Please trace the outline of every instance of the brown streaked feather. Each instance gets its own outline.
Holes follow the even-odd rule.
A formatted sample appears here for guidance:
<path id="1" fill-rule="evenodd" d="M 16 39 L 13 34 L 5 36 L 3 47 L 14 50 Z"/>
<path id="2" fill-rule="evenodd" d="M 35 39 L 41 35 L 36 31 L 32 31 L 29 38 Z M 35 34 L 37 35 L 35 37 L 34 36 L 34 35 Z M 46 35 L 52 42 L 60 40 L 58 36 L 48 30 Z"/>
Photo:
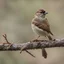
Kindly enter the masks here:
<path id="1" fill-rule="evenodd" d="M 35 19 L 35 21 L 34 19 L 32 23 L 41 29 L 42 29 L 47 32 L 51 34 L 52 35 L 54 34 L 50 31 L 50 27 L 47 19 L 43 20 L 43 22 L 39 22 L 41 21 L 39 19 Z"/>

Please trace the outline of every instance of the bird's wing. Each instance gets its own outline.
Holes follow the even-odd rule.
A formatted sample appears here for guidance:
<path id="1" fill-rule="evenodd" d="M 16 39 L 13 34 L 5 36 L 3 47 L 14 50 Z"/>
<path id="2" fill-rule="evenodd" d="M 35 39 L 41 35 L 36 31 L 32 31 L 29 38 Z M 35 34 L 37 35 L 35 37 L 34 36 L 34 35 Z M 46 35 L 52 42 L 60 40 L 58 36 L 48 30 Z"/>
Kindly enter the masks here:
<path id="1" fill-rule="evenodd" d="M 39 28 L 51 34 L 52 35 L 54 34 L 50 31 L 50 27 L 47 19 L 46 19 L 44 20 L 42 21 L 44 22 L 39 22 L 39 19 L 38 21 L 34 21 L 33 24 L 34 24 Z"/>

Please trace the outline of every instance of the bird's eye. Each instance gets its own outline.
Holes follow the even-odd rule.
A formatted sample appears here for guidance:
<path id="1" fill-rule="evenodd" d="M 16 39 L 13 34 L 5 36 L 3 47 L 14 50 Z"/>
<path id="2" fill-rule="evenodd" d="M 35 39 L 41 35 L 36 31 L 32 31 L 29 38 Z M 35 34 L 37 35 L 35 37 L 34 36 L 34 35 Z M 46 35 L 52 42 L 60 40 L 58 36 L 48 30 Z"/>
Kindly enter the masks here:
<path id="1" fill-rule="evenodd" d="M 44 13 L 42 11 L 39 13 Z"/>
<path id="2" fill-rule="evenodd" d="M 41 11 L 40 13 L 45 13 L 45 11 Z"/>

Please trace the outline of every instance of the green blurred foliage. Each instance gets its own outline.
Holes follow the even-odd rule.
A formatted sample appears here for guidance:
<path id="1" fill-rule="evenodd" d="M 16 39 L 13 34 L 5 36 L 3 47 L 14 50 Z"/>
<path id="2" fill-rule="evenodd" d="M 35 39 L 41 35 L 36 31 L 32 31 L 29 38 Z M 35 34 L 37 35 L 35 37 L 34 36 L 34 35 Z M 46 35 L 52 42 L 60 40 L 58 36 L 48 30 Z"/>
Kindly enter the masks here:
<path id="1" fill-rule="evenodd" d="M 6 33 L 8 37 L 8 39 L 10 42 L 17 43 L 21 43 L 26 42 L 32 40 L 35 36 L 33 32 L 32 33 L 31 25 L 31 21 L 34 16 L 35 12 L 39 9 L 41 8 L 45 9 L 48 13 L 47 17 L 49 21 L 51 28 L 51 30 L 54 34 L 54 38 L 63 38 L 64 36 L 64 28 L 63 30 L 64 26 L 64 0 L 0 0 L 0 41 L 3 42 L 5 41 L 2 36 L 2 34 L 5 34 Z M 31 51 L 36 57 L 35 59 L 31 57 L 31 56 L 24 52 L 20 55 L 20 53 L 18 52 L 1 52 L 0 55 L 0 64 L 64 64 L 63 58 L 64 59 L 63 53 L 64 55 L 63 48 L 53 48 L 51 49 L 47 49 L 48 54 L 48 58 L 45 60 L 43 57 L 42 59 L 41 52 L 40 50 L 35 50 Z"/>

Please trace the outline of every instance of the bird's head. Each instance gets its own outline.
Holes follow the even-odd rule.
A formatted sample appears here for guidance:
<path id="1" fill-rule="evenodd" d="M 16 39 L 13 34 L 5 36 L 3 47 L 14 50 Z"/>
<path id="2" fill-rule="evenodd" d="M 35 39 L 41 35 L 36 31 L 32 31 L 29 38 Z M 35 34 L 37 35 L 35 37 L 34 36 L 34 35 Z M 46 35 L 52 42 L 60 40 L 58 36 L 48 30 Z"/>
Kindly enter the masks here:
<path id="1" fill-rule="evenodd" d="M 47 14 L 49 13 L 45 11 L 46 10 L 41 9 L 37 10 L 37 11 L 35 15 L 39 17 L 45 17 L 46 13 Z"/>

